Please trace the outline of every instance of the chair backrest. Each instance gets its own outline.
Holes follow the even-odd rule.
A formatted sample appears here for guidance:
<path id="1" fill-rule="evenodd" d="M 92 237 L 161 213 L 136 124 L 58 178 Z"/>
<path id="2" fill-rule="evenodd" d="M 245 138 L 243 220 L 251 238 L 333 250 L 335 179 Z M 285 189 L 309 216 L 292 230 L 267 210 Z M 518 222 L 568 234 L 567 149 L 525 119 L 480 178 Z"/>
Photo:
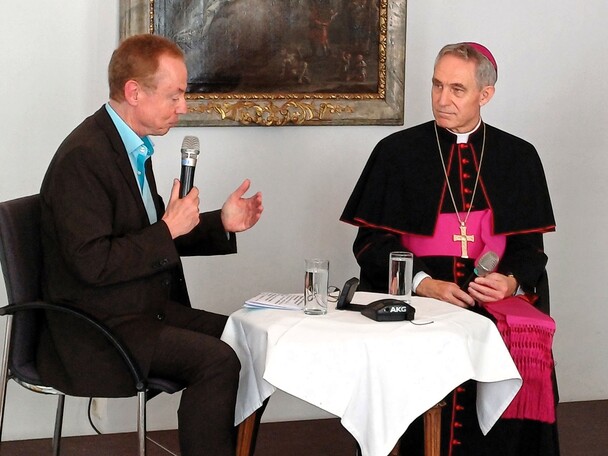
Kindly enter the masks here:
<path id="1" fill-rule="evenodd" d="M 13 304 L 40 300 L 42 295 L 40 286 L 42 265 L 40 226 L 40 195 L 32 195 L 25 197 L 0 203 L 0 262 L 3 272 L 9 304 Z"/>
<path id="2" fill-rule="evenodd" d="M 538 309 L 542 311 L 548 315 L 550 315 L 550 300 L 549 283 L 547 271 L 545 270 L 541 276 L 537 285 L 536 289 L 536 293 L 538 297 L 538 302 L 534 304 Z"/>
<path id="3" fill-rule="evenodd" d="M 40 223 L 40 195 L 32 195 L 0 203 L 0 258 L 9 305 L 42 300 L 41 282 L 42 266 Z M 9 356 L 9 363 L 12 374 L 32 384 L 41 384 L 35 365 L 38 341 L 37 337 L 42 321 L 40 311 L 18 312 L 13 318 Z"/>

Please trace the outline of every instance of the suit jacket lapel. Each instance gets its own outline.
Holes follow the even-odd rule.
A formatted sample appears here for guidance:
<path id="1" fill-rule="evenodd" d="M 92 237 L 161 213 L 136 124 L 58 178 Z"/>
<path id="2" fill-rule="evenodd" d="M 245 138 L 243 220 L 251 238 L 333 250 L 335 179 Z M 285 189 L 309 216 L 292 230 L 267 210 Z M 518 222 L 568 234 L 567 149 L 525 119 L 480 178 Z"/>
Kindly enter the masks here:
<path id="1" fill-rule="evenodd" d="M 163 202 L 158 193 L 153 170 L 152 162 L 152 158 L 150 158 L 145 162 L 146 178 L 152 195 L 156 210 L 157 215 L 157 219 L 160 220 L 165 210 Z"/>
<path id="2" fill-rule="evenodd" d="M 139 214 L 145 224 L 149 224 L 148 216 L 141 195 L 138 183 L 133 172 L 133 169 L 123 142 L 104 105 L 101 109 L 96 112 L 94 116 L 100 127 L 105 133 L 111 144 L 116 157 L 116 165 L 126 182 L 132 197 L 136 202 Z M 156 187 L 154 183 L 152 195 L 156 195 Z"/>

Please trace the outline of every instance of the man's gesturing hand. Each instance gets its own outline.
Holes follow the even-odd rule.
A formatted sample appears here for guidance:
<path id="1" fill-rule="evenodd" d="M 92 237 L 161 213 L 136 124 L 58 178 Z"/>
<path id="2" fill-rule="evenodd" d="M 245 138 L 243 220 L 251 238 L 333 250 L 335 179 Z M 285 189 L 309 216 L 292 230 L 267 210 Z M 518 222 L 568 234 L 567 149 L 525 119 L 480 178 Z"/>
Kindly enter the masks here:
<path id="1" fill-rule="evenodd" d="M 250 189 L 250 182 L 247 178 L 228 198 L 221 208 L 221 219 L 224 227 L 227 232 L 240 232 L 248 229 L 255 225 L 260 218 L 263 210 L 262 201 L 262 194 L 258 192 L 250 198 L 243 198 L 243 195 Z"/>

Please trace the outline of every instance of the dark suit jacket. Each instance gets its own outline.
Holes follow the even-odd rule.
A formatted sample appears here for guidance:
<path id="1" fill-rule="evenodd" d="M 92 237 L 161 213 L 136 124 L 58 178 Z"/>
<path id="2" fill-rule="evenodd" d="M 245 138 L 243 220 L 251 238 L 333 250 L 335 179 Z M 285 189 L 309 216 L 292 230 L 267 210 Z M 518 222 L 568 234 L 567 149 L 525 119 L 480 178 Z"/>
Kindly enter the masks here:
<path id="1" fill-rule="evenodd" d="M 166 314 L 175 304 L 190 305 L 180 259 L 181 255 L 211 255 L 237 252 L 234 233 L 226 236 L 218 211 L 201 214 L 201 223 L 190 233 L 173 241 L 165 222 L 150 224 L 127 153 L 118 133 L 104 106 L 78 126 L 61 144 L 50 165 L 41 187 L 42 207 L 42 238 L 44 257 L 43 291 L 45 299 L 58 303 L 67 303 L 87 311 L 110 327 L 127 345 L 137 360 L 144 375 L 148 372 L 151 358 Z M 48 313 L 48 325 L 40 344 L 38 366 L 45 381 L 69 394 L 86 396 L 95 391 L 95 395 L 130 395 L 133 389 L 122 365 L 106 341 L 93 336 L 90 329 L 69 316 Z M 164 204 L 157 191 L 150 160 L 147 160 L 147 175 L 160 221 L 164 210 Z M 107 378 L 98 377 L 90 378 L 82 374 L 81 368 L 94 362 L 109 374 Z"/>

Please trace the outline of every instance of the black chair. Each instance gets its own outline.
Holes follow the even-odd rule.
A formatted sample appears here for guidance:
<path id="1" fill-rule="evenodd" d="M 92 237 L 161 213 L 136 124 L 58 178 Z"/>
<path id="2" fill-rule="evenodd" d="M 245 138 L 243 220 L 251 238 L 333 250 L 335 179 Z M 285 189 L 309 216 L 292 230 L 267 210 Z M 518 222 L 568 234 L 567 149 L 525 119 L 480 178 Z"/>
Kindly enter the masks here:
<path id="1" fill-rule="evenodd" d="M 92 331 L 97 332 L 107 339 L 116 349 L 132 379 L 138 399 L 137 429 L 139 455 L 146 455 L 146 400 L 161 392 L 173 393 L 182 389 L 184 385 L 164 379 L 143 377 L 137 364 L 128 351 L 107 327 L 87 314 L 75 308 L 42 301 L 41 282 L 42 260 L 40 226 L 40 195 L 34 195 L 0 203 L 0 262 L 3 272 L 8 300 L 8 305 L 0 309 L 0 315 L 6 316 L 6 330 L 0 375 L 0 440 L 1 440 L 7 382 L 12 379 L 22 386 L 34 392 L 58 395 L 58 399 L 55 428 L 53 440 L 53 455 L 58 456 L 60 452 L 60 444 L 65 394 L 42 382 L 36 368 L 36 355 L 40 329 L 44 321 L 44 313 L 50 311 L 67 313 L 90 325 Z M 92 365 L 91 372 L 96 368 Z"/>

